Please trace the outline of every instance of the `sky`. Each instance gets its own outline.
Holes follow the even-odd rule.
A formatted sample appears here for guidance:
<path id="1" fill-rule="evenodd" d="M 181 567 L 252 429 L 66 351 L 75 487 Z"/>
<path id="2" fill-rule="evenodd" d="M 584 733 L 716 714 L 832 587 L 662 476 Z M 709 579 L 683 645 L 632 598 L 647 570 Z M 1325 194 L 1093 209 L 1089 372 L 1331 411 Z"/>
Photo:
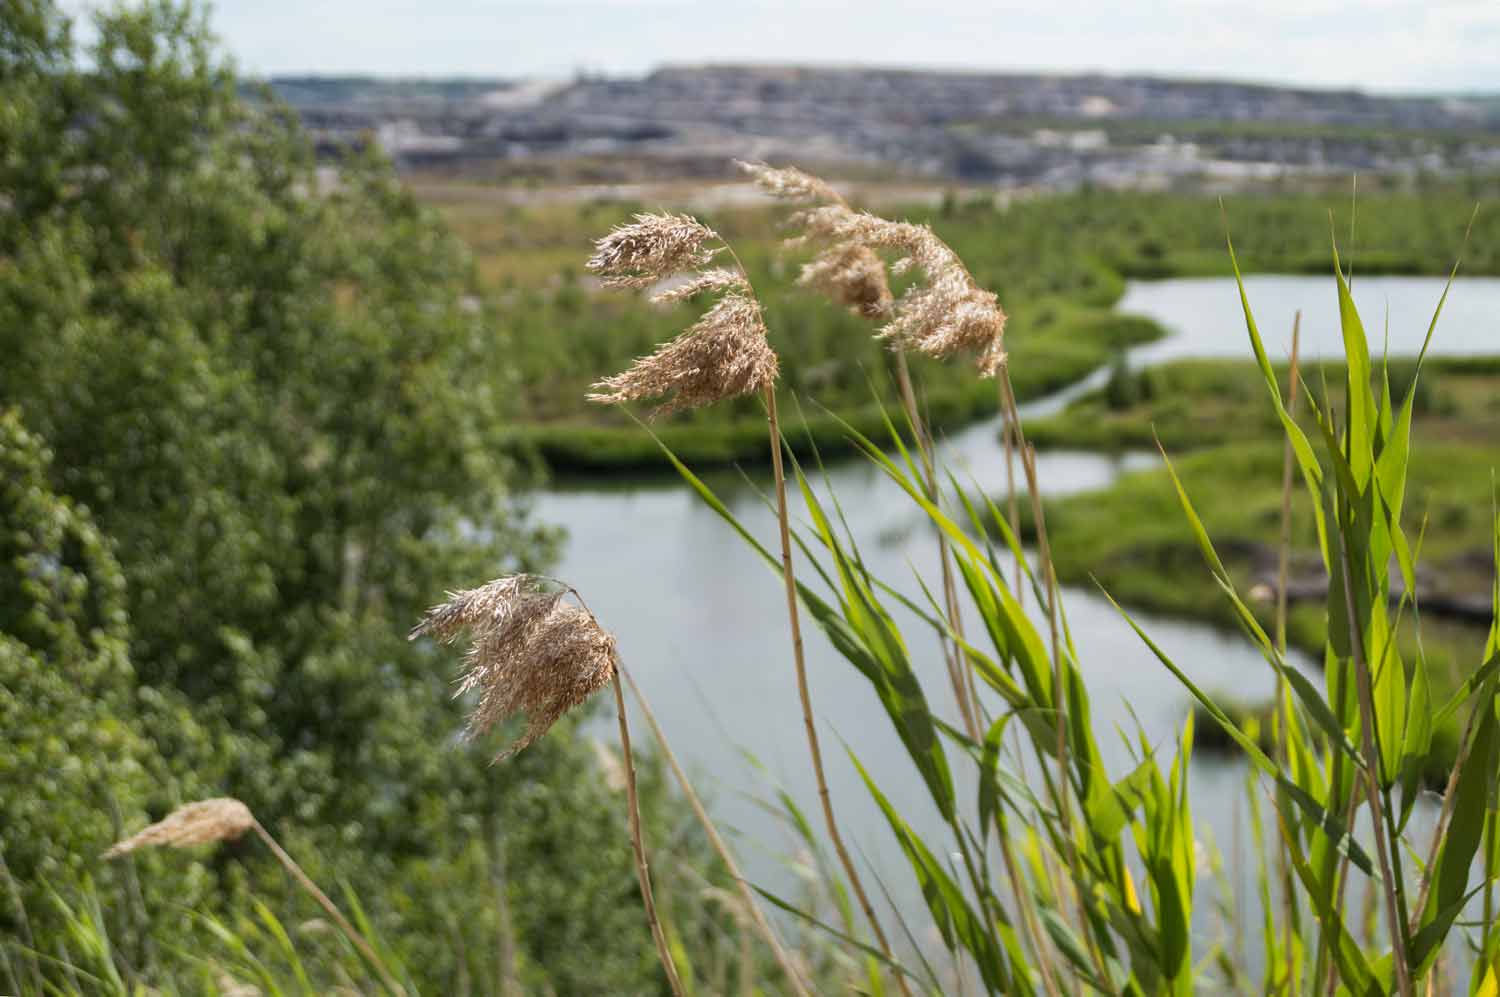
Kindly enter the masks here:
<path id="1" fill-rule="evenodd" d="M 1047 2 L 960 0 L 865 0 L 859 5 L 807 0 L 216 0 L 210 21 L 242 71 L 257 75 L 300 73 L 442 76 L 567 77 L 578 71 L 633 75 L 661 65 L 708 62 L 812 63 L 1006 71 L 1145 73 L 1178 77 L 1214 77 L 1391 92 L 1500 91 L 1500 0 L 1051 0 Z M 74 9 L 96 0 L 70 0 Z"/>

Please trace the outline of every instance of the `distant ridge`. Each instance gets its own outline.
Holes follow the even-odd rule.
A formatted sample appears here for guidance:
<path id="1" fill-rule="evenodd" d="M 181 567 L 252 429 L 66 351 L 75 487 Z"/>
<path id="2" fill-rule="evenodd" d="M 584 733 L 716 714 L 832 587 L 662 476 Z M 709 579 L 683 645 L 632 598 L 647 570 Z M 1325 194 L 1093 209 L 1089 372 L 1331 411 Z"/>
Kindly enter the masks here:
<path id="1" fill-rule="evenodd" d="M 1280 178 L 1358 173 L 1409 177 L 1500 172 L 1500 95 L 1388 96 L 1357 90 L 1137 75 L 1020 73 L 801 65 L 726 64 L 668 65 L 639 76 L 577 76 L 569 81 L 467 78 L 273 77 L 270 88 L 297 110 L 327 148 L 372 135 L 408 168 L 462 170 L 484 163 L 525 173 L 562 160 L 589 159 L 602 179 L 625 163 L 651 162 L 668 175 L 714 175 L 733 157 L 787 159 L 942 180 L 1064 188 L 1090 182 L 1111 186 L 1145 186 L 1209 180 L 1217 183 L 1264 182 Z"/>

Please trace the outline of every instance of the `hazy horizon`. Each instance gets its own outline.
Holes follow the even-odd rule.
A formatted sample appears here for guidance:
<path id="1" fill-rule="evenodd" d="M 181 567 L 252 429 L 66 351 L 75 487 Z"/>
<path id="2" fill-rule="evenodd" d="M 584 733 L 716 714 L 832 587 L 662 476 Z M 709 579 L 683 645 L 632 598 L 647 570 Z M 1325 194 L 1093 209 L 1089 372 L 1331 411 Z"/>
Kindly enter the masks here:
<path id="1" fill-rule="evenodd" d="M 810 0 L 749 0 L 732 6 L 673 0 L 391 0 L 377 3 L 358 0 L 222 0 L 211 8 L 210 23 L 244 72 L 254 75 L 361 75 L 415 77 L 570 77 L 580 72 L 631 76 L 669 65 L 724 63 L 992 72 L 1140 75 L 1414 94 L 1500 93 L 1500 4 L 1490 0 L 1369 0 L 1353 5 L 1327 0 L 1269 0 L 1248 10 L 1230 0 L 1163 0 L 1147 9 L 1088 3 L 1066 5 L 952 0 L 941 15 L 885 0 L 851 5 Z M 99 5 L 93 0 L 68 0 L 73 10 Z"/>

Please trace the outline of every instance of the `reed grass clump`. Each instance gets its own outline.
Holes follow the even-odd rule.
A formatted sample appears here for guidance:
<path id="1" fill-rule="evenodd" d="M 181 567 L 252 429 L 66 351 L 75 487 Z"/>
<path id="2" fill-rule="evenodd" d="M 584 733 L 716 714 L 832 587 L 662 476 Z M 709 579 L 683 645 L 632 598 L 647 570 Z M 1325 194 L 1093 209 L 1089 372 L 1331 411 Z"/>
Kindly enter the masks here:
<path id="1" fill-rule="evenodd" d="M 726 240 L 694 219 L 668 215 L 638 215 L 634 224 L 619 227 L 600 240 L 587 266 L 611 285 L 638 288 L 673 276 L 690 265 L 702 268 L 719 249 L 735 260 L 735 272 L 701 271 L 688 280 L 686 294 L 709 289 L 723 292 L 721 299 L 695 325 L 625 372 L 600 382 L 590 400 L 617 403 L 667 396 L 655 413 L 705 405 L 759 389 L 766 408 L 781 552 L 780 564 L 803 724 L 827 829 L 846 875 L 883 955 L 891 961 L 892 949 L 839 828 L 831 800 L 812 704 L 802 637 L 783 461 L 783 445 L 775 385 L 779 365 L 768 343 L 760 305 L 742 263 Z M 898 974 L 895 984 L 910 997 L 906 981 Z M 787 182 L 812 183 L 812 179 L 801 173 Z M 800 974 L 788 968 L 788 977 L 800 987 Z"/>
<path id="2" fill-rule="evenodd" d="M 1279 681 L 1278 712 L 1268 753 L 1121 610 L 1146 645 L 1250 759 L 1251 824 L 1260 858 L 1263 963 L 1245 967 L 1232 940 L 1203 953 L 1199 930 L 1201 855 L 1188 791 L 1193 742 L 1192 718 L 1166 753 L 1142 733 L 1126 748 L 1135 768 L 1109 773 L 1095 732 L 1083 667 L 1068 631 L 1047 531 L 1035 453 L 1023 440 L 1003 345 L 1005 313 L 931 229 L 855 211 L 829 185 L 799 171 L 746 167 L 769 193 L 809 204 L 794 216 L 805 241 L 818 246 L 807 281 L 848 307 L 857 251 L 896 258 L 880 279 L 915 270 L 922 278 L 891 302 L 878 335 L 896 350 L 940 357 L 972 351 L 981 375 L 996 375 L 1013 445 L 1022 460 L 1036 533 L 1036 554 L 1028 557 L 1016 532 L 1016 514 L 960 494 L 962 517 L 946 509 L 894 426 L 888 448 L 848 428 L 857 446 L 925 512 L 955 560 L 970 603 L 906 600 L 888 581 L 873 579 L 847 526 L 798 474 L 812 523 L 800 538 L 828 592 L 788 587 L 834 646 L 872 685 L 953 839 L 924 840 L 880 789 L 877 773 L 859 769 L 909 863 L 959 981 L 976 977 L 986 993 L 1190 994 L 1210 987 L 1246 993 L 1257 971 L 1265 993 L 1411 995 L 1441 991 L 1452 935 L 1465 932 L 1476 959 L 1471 994 L 1500 988 L 1500 929 L 1492 896 L 1500 875 L 1500 764 L 1500 621 L 1471 677 L 1447 703 L 1434 703 L 1425 660 L 1405 661 L 1395 638 L 1411 605 L 1415 560 L 1404 517 L 1413 406 L 1393 400 L 1388 369 L 1375 364 L 1336 255 L 1334 265 L 1347 363 L 1343 412 L 1305 392 L 1320 439 L 1310 440 L 1290 414 L 1242 288 L 1246 328 L 1271 402 L 1310 495 L 1321 552 L 1330 576 L 1326 690 L 1305 679 L 1243 601 L 1168 462 L 1187 528 L 1247 636 Z M 998 715 L 977 699 L 962 731 L 934 715 L 895 616 L 895 602 L 915 611 L 948 643 L 952 661 L 998 696 Z M 1435 724 L 1462 712 L 1470 718 L 1430 844 L 1408 825 L 1422 787 L 1415 777 L 1432 756 Z M 953 759 L 968 764 L 979 789 L 972 813 L 960 797 Z M 707 486 L 679 465 L 688 481 L 743 537 L 751 536 Z M 1000 536 L 1017 562 L 1015 581 L 1008 579 L 984 533 Z M 979 614 L 989 646 L 982 647 L 962 634 L 960 609 Z M 1002 895 L 987 858 L 991 834 L 1000 846 L 1009 895 Z M 910 975 L 941 991 L 944 981 L 926 963 L 919 974 L 893 964 L 899 984 Z M 1273 801 L 1275 839 L 1267 845 L 1260 794 Z M 1369 905 L 1359 923 L 1346 900 L 1361 887 Z M 1020 602 L 1029 588 L 1046 622 L 1033 621 Z M 1024 776 L 1027 755 L 1035 758 L 1039 783 Z"/>

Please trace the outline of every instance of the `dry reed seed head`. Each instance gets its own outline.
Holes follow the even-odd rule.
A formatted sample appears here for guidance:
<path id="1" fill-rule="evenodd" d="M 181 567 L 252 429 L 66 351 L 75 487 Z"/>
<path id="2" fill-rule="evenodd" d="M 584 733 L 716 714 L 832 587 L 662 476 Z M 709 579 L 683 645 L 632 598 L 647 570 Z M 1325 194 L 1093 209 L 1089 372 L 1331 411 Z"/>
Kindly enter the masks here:
<path id="1" fill-rule="evenodd" d="M 643 288 L 673 274 L 703 268 L 711 262 L 715 253 L 706 247 L 712 242 L 723 242 L 717 233 L 692 217 L 683 215 L 641 213 L 635 216 L 634 222 L 617 227 L 596 243 L 595 252 L 586 265 L 590 271 L 602 277 L 604 285 L 612 287 Z"/>
<path id="2" fill-rule="evenodd" d="M 527 716 L 525 731 L 496 757 L 498 762 L 512 756 L 542 736 L 562 717 L 615 679 L 616 641 L 585 609 L 567 604 L 557 606 L 549 616 L 520 632 L 509 642 L 489 641 L 477 646 L 471 667 L 476 667 L 482 679 L 476 687 L 479 698 L 467 724 L 471 736 L 487 732 L 498 723 L 518 713 Z"/>
<path id="3" fill-rule="evenodd" d="M 822 179 L 795 168 L 774 168 L 765 163 L 737 161 L 736 165 L 743 171 L 749 174 L 758 187 L 770 195 L 781 199 L 799 201 L 811 200 L 844 203 L 844 199 L 832 186 Z"/>
<path id="4" fill-rule="evenodd" d="M 651 413 L 652 417 L 707 405 L 733 397 L 764 390 L 773 384 L 778 374 L 778 359 L 768 343 L 759 303 L 746 291 L 730 291 L 688 329 L 649 356 L 641 358 L 630 369 L 595 384 L 588 400 L 613 404 L 649 400 L 664 399 Z"/>
<path id="5" fill-rule="evenodd" d="M 681 302 L 703 293 L 719 293 L 736 292 L 747 295 L 752 294 L 750 286 L 743 275 L 737 271 L 720 268 L 716 268 L 701 272 L 682 282 L 652 295 L 650 301 L 655 304 L 667 304 Z"/>
<path id="6" fill-rule="evenodd" d="M 887 317 L 893 304 L 893 299 L 882 260 L 874 251 L 857 243 L 841 243 L 820 253 L 802 267 L 798 282 L 813 288 L 863 318 L 875 320 Z"/>
<path id="7" fill-rule="evenodd" d="M 882 259 L 872 250 L 856 241 L 840 241 L 824 250 L 802 268 L 799 282 L 811 287 L 863 318 L 878 319 L 886 316 L 893 301 Z M 855 214 L 842 196 L 823 179 L 794 168 L 774 168 L 762 163 L 737 162 L 740 168 L 750 174 L 759 187 L 771 195 L 787 200 L 824 202 L 837 211 Z M 816 232 L 811 231 L 787 240 L 787 248 L 798 248 L 817 236 Z M 799 212 L 793 222 L 806 217 Z"/>
<path id="8" fill-rule="evenodd" d="M 895 347 L 943 359 L 959 352 L 975 352 L 981 376 L 994 376 L 1007 359 L 1002 345 L 1006 318 L 995 294 L 979 287 L 959 256 L 927 226 L 889 220 L 838 205 L 825 205 L 802 212 L 799 217 L 810 236 L 857 244 L 872 251 L 884 249 L 902 253 L 901 267 L 921 269 L 926 281 L 909 289 L 891 305 L 891 319 L 876 335 Z"/>
<path id="9" fill-rule="evenodd" d="M 530 593 L 519 596 L 508 608 L 503 618 L 491 626 L 473 629 L 471 644 L 464 656 L 462 673 L 456 683 L 455 696 L 485 688 L 494 681 L 489 672 L 494 662 L 501 659 L 496 649 L 524 644 L 532 639 L 535 633 L 561 604 L 564 592 Z"/>
<path id="10" fill-rule="evenodd" d="M 449 601 L 432 609 L 412 635 L 428 634 L 450 641 L 464 633 L 470 637 L 455 695 L 471 693 L 478 697 L 465 723 L 469 737 L 480 735 L 514 714 L 524 713 L 528 722 L 524 733 L 496 759 L 507 758 L 539 738 L 563 715 L 613 680 L 615 672 L 615 641 L 586 609 L 564 602 L 569 591 L 535 575 L 517 575 L 500 578 L 478 588 L 451 593 Z"/>
<path id="11" fill-rule="evenodd" d="M 1003 340 L 1006 317 L 995 295 L 972 284 L 946 278 L 908 290 L 894 306 L 894 317 L 876 335 L 896 348 L 910 350 L 938 358 L 945 358 L 961 352 L 973 353 L 981 376 L 993 377 L 1006 362 Z"/>
<path id="12" fill-rule="evenodd" d="M 164 818 L 114 845 L 102 854 L 104 859 L 111 859 L 143 848 L 161 846 L 184 847 L 235 839 L 256 825 L 252 813 L 244 803 L 234 798 L 214 798 L 184 805 Z"/>
<path id="13" fill-rule="evenodd" d="M 501 577 L 474 589 L 450 591 L 446 602 L 432 607 L 408 636 L 409 641 L 422 636 L 431 636 L 443 643 L 451 643 L 467 630 L 488 628 L 499 624 L 522 592 L 536 584 L 536 579 L 524 574 Z"/>

